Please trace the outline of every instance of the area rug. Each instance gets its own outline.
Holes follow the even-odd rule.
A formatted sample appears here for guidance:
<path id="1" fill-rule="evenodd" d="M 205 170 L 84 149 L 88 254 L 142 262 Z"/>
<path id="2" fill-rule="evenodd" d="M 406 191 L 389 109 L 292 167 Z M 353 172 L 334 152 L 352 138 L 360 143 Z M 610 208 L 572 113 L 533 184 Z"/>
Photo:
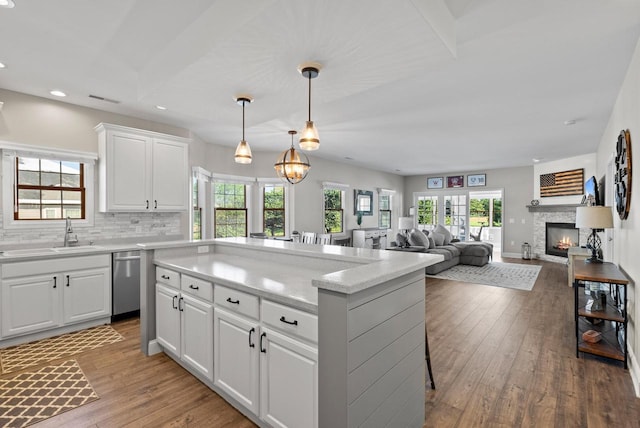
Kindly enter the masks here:
<path id="1" fill-rule="evenodd" d="M 21 370 L 32 366 L 63 358 L 123 340 L 122 336 L 109 325 L 104 325 L 84 330 L 20 345 L 0 350 L 0 374 Z"/>
<path id="2" fill-rule="evenodd" d="M 11 379 L 0 379 L 0 427 L 22 427 L 27 426 L 99 399 L 96 393 L 75 360 L 68 360 L 59 365 L 45 367 L 33 372 L 20 373 Z"/>
<path id="3" fill-rule="evenodd" d="M 480 267 L 459 264 L 436 275 L 425 275 L 428 277 L 452 280 L 494 286 L 524 290 L 532 290 L 542 266 L 497 262 L 492 262 Z"/>

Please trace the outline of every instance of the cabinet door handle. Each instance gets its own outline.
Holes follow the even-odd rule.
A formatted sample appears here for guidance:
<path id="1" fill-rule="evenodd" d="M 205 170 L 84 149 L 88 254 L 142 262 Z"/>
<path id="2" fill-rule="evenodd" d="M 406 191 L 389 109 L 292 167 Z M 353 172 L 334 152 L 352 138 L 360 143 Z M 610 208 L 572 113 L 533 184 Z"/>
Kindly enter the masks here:
<path id="1" fill-rule="evenodd" d="M 166 280 L 170 280 L 170 277 L 166 275 L 161 275 L 161 279 L 162 278 Z"/>
<path id="2" fill-rule="evenodd" d="M 70 285 L 70 276 L 68 275 L 66 275 L 66 286 L 69 287 Z"/>
<path id="3" fill-rule="evenodd" d="M 149 209 L 149 200 L 146 200 L 146 209 Z"/>
<path id="4" fill-rule="evenodd" d="M 57 288 L 57 278 L 55 275 L 53 278 L 53 287 L 54 289 Z"/>
<path id="5" fill-rule="evenodd" d="M 192 283 L 190 286 L 189 284 L 189 288 L 195 290 L 199 290 L 199 287 L 198 286 L 194 286 Z"/>
<path id="6" fill-rule="evenodd" d="M 180 299 L 178 301 L 178 307 L 179 311 L 184 311 L 184 307 L 182 303 L 183 303 L 184 300 L 181 296 Z"/>
<path id="7" fill-rule="evenodd" d="M 225 300 L 228 302 L 232 304 L 238 304 L 238 306 L 240 302 L 238 298 L 238 300 L 233 300 L 229 297 Z"/>
<path id="8" fill-rule="evenodd" d="M 157 204 L 158 206 L 157 201 L 157 200 L 154 200 L 154 209 L 157 209 Z"/>
<path id="9" fill-rule="evenodd" d="M 178 309 L 178 306 L 176 304 L 176 300 L 178 297 L 176 294 L 174 297 L 173 295 L 172 301 L 172 305 L 173 309 Z"/>
<path id="10" fill-rule="evenodd" d="M 280 321 L 287 324 L 292 325 L 298 326 L 298 322 L 297 320 L 289 321 L 283 316 L 281 316 Z"/>
<path id="11" fill-rule="evenodd" d="M 254 349 L 255 345 L 252 341 L 252 335 L 255 331 L 255 328 L 251 328 L 249 332 L 249 347 Z"/>
<path id="12" fill-rule="evenodd" d="M 263 348 L 263 340 L 265 336 L 266 338 L 266 333 L 263 332 L 260 337 L 260 352 L 262 353 L 266 353 L 266 348 Z"/>

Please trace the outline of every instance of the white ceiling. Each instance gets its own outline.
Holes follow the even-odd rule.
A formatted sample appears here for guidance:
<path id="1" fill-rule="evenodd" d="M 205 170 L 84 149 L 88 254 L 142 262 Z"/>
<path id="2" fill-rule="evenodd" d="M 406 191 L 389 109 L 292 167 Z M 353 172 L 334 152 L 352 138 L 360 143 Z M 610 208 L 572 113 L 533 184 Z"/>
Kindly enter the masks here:
<path id="1" fill-rule="evenodd" d="M 126 0 L 97 1 L 69 0 L 16 0 L 14 9 L 0 9 L 0 61 L 8 67 L 0 71 L 1 88 L 51 98 L 50 89 L 65 90 L 68 102 L 188 128 L 207 142 L 235 147 L 241 136 L 241 108 L 232 100 L 239 94 L 250 94 L 256 101 L 246 107 L 246 137 L 257 157 L 261 151 L 282 151 L 289 142 L 288 129 L 301 129 L 307 116 L 307 82 L 296 69 L 305 60 L 323 63 L 319 78 L 312 80 L 312 117 L 320 132 L 321 148 L 310 155 L 407 175 L 531 165 L 533 158 L 552 160 L 596 151 L 640 34 L 640 2 L 636 0 Z M 89 93 L 121 102 L 117 104 L 87 98 Z M 566 120 L 576 120 L 575 126 L 564 126 Z M 159 104 L 169 108 L 165 112 L 154 108 Z"/>

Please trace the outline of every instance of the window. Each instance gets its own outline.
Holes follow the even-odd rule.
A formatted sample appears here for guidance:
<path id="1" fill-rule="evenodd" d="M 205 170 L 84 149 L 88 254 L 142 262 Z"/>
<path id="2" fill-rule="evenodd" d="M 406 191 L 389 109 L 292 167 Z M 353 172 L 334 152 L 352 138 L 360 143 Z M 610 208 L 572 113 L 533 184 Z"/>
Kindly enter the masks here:
<path id="1" fill-rule="evenodd" d="M 490 200 L 486 198 L 480 199 L 470 198 L 470 209 L 469 222 L 471 227 L 488 226 L 489 224 L 489 210 Z"/>
<path id="2" fill-rule="evenodd" d="M 453 195 L 444 195 L 444 226 L 450 231 L 454 238 L 462 240 L 466 240 L 466 232 L 467 202 L 467 194 L 457 194 Z"/>
<path id="3" fill-rule="evenodd" d="M 230 183 L 214 183 L 214 229 L 216 238 L 233 237 L 247 237 L 247 218 L 246 187 L 244 184 Z"/>
<path id="4" fill-rule="evenodd" d="M 438 222 L 438 196 L 419 196 L 417 203 L 417 213 L 418 225 L 423 229 L 433 229 Z"/>
<path id="5" fill-rule="evenodd" d="M 502 225 L 502 202 L 501 198 L 495 198 L 497 199 L 492 199 L 493 204 L 492 221 L 492 226 L 495 227 L 501 227 Z"/>
<path id="6" fill-rule="evenodd" d="M 83 163 L 29 157 L 15 156 L 15 177 L 16 189 L 13 214 L 14 220 L 57 220 L 69 217 L 73 219 L 85 219 L 85 180 Z"/>
<path id="7" fill-rule="evenodd" d="M 343 196 L 344 192 L 342 190 L 331 188 L 324 188 L 324 228 L 327 233 L 341 233 L 343 230 Z"/>
<path id="8" fill-rule="evenodd" d="M 199 205 L 199 188 L 198 177 L 194 176 L 192 180 L 192 238 L 197 240 L 202 238 L 201 217 L 202 211 Z"/>
<path id="9" fill-rule="evenodd" d="M 285 187 L 281 185 L 274 185 L 268 184 L 263 187 L 263 231 L 270 234 L 272 236 L 285 236 Z"/>
<path id="10" fill-rule="evenodd" d="M 391 229 L 391 195 L 379 194 L 379 227 L 385 229 Z"/>

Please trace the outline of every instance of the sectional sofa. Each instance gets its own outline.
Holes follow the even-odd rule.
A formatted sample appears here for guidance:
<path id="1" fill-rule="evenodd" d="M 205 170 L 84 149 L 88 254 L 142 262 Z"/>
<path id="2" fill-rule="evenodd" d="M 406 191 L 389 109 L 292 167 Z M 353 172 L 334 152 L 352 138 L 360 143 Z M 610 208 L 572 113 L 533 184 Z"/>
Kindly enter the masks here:
<path id="1" fill-rule="evenodd" d="M 396 244 L 400 246 L 409 245 L 413 247 L 422 247 L 424 252 L 435 254 L 440 254 L 444 256 L 444 261 L 427 267 L 425 271 L 426 274 L 435 275 L 458 264 L 462 264 L 478 266 L 482 266 L 488 263 L 492 259 L 493 251 L 493 247 L 492 243 L 475 241 L 464 242 L 453 239 L 451 234 L 447 229 L 439 225 L 432 231 L 423 231 L 415 229 L 409 233 L 408 239 L 402 235 L 397 235 L 396 240 Z"/>

